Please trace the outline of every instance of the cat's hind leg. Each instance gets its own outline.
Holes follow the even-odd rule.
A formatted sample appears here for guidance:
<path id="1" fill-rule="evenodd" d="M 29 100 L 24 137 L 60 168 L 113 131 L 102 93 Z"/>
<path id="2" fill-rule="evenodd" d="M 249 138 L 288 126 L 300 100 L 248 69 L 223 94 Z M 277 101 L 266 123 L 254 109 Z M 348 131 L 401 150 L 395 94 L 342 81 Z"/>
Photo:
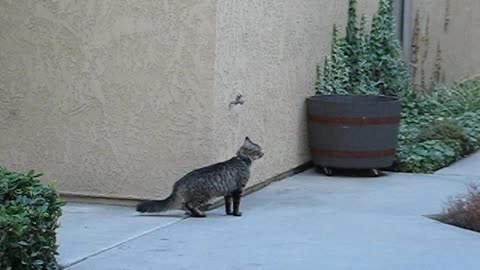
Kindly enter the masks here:
<path id="1" fill-rule="evenodd" d="M 210 203 L 208 203 L 203 205 L 197 208 L 200 209 L 198 210 L 204 211 L 204 212 L 209 210 L 212 204 Z"/>
<path id="2" fill-rule="evenodd" d="M 191 204 L 186 203 L 188 204 L 185 204 L 185 207 L 189 210 L 192 217 L 206 217 L 206 215 L 203 211 L 199 210 L 198 206 L 195 206 Z"/>

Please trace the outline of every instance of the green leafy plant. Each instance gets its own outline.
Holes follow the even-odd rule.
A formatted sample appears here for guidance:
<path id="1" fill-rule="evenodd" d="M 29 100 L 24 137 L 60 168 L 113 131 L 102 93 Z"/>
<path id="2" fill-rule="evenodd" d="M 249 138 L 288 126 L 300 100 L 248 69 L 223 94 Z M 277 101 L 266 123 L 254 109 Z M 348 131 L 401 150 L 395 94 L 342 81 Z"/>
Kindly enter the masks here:
<path id="1" fill-rule="evenodd" d="M 462 155 L 472 152 L 474 148 L 473 142 L 471 142 L 468 136 L 464 127 L 459 121 L 452 119 L 444 120 L 446 119 L 440 119 L 432 122 L 427 125 L 423 124 L 417 137 L 420 142 L 426 141 L 437 140 L 451 140 L 459 142 L 462 149 Z"/>
<path id="2" fill-rule="evenodd" d="M 477 102 L 480 96 L 480 77 L 476 76 L 457 83 L 449 87 L 440 86 L 433 88 L 430 92 L 419 94 L 409 91 L 403 96 L 403 107 L 396 161 L 392 169 L 396 171 L 423 173 L 431 173 L 458 160 L 475 151 L 480 149 L 480 102 Z"/>
<path id="3" fill-rule="evenodd" d="M 393 168 L 397 171 L 419 173 L 431 173 L 459 159 L 459 154 L 461 151 L 461 147 L 460 143 L 453 140 L 428 140 L 428 141 L 409 143 L 400 143 L 397 150 L 397 159 Z"/>
<path id="4" fill-rule="evenodd" d="M 322 70 L 317 66 L 317 75 L 316 90 L 317 94 L 359 94 L 399 96 L 402 100 L 402 110 L 400 130 L 396 161 L 391 169 L 397 171 L 423 173 L 430 173 L 454 162 L 480 148 L 480 77 L 474 77 L 457 83 L 448 87 L 435 85 L 430 91 L 418 93 L 408 88 L 409 74 L 407 66 L 403 58 L 399 43 L 395 35 L 395 25 L 391 0 L 380 0 L 379 7 L 373 18 L 369 32 L 367 28 L 367 19 L 363 14 L 357 25 L 357 0 L 350 0 L 345 38 L 338 38 L 338 29 L 334 25 L 331 52 L 326 58 Z"/>
<path id="5" fill-rule="evenodd" d="M 379 93 L 383 95 L 400 96 L 407 90 L 409 81 L 409 75 L 407 67 L 402 54 L 400 45 L 395 33 L 395 21 L 393 13 L 393 9 L 392 0 L 381 0 L 379 4 L 379 8 L 373 19 L 370 35 L 369 47 L 371 56 L 371 77 L 377 88 Z"/>
<path id="6" fill-rule="evenodd" d="M 357 26 L 357 0 L 350 0 L 347 25 L 345 38 L 339 39 L 336 26 L 334 26 L 331 55 L 326 58 L 323 68 L 323 72 L 318 72 L 318 79 L 316 85 L 317 94 L 376 94 L 400 96 L 406 91 L 408 84 L 408 71 L 400 49 L 399 43 L 394 32 L 395 26 L 391 0 L 380 0 L 379 8 L 373 19 L 370 32 L 368 32 L 366 25 L 366 17 L 362 15 L 359 26 Z"/>
<path id="7" fill-rule="evenodd" d="M 476 110 L 478 111 L 467 112 L 456 118 L 463 126 L 467 134 L 468 138 L 474 146 L 474 150 L 480 149 L 480 110 Z"/>
<path id="8" fill-rule="evenodd" d="M 59 198 L 57 191 L 51 184 L 47 185 L 40 183 L 38 179 L 41 175 L 34 172 L 33 170 L 25 174 L 21 173 L 8 171 L 0 166 L 0 269 L 5 270 L 46 270 L 57 269 L 55 257 L 57 253 L 56 235 L 55 231 L 58 226 L 58 218 L 62 215 L 61 208 L 64 204 Z"/>
<path id="9" fill-rule="evenodd" d="M 319 73 L 319 79 L 316 84 L 317 85 L 317 89 L 321 89 L 323 94 L 331 94 L 335 93 L 340 94 L 347 94 L 350 87 L 350 67 L 348 63 L 348 43 L 344 39 L 340 40 L 337 40 L 338 30 L 334 24 L 333 32 L 332 49 L 332 53 L 330 57 L 326 57 L 324 65 L 323 73 Z"/>

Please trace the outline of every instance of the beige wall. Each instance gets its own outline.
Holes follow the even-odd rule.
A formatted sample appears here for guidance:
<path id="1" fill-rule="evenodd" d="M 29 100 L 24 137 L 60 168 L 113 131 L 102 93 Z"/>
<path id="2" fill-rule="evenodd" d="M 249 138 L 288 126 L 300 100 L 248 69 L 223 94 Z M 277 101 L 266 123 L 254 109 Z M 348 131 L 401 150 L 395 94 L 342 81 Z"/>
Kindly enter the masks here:
<path id="1" fill-rule="evenodd" d="M 440 76 L 440 82 L 450 83 L 457 80 L 480 73 L 480 1 L 476 0 L 410 0 L 412 5 L 411 9 L 412 15 L 412 23 L 411 27 L 412 35 L 417 31 L 418 49 L 418 53 L 416 65 L 415 83 L 418 88 L 422 85 L 422 79 L 427 87 L 431 84 L 432 78 L 432 73 L 436 71 Z M 418 14 L 419 30 L 415 31 L 414 17 Z"/>
<path id="2" fill-rule="evenodd" d="M 215 126 L 214 147 L 218 152 L 217 156 L 220 160 L 231 156 L 246 135 L 261 144 L 265 151 L 265 156 L 253 165 L 254 174 L 250 184 L 264 180 L 311 160 L 307 146 L 305 110 L 305 98 L 313 93 L 316 76 L 316 65 L 323 62 L 324 56 L 329 53 L 333 23 L 337 23 L 342 28 L 346 21 L 348 1 L 312 0 L 292 1 L 288 0 L 238 1 L 217 1 L 217 21 L 215 75 Z M 377 0 L 361 1 L 360 11 L 373 14 L 377 5 Z M 229 109 L 228 105 L 239 92 L 244 95 L 245 103 Z"/>
<path id="3" fill-rule="evenodd" d="M 151 1 L 120 1 L 116 0 L 82 1 L 0 1 L 0 161 L 10 167 L 22 169 L 34 168 L 45 173 L 46 178 L 56 178 L 61 191 L 83 194 L 128 197 L 142 197 L 167 193 L 176 177 L 190 168 L 214 161 L 212 143 L 213 107 L 213 79 L 215 28 L 215 0 Z"/>
<path id="4" fill-rule="evenodd" d="M 16 169 L 35 168 L 45 173 L 47 178 L 57 178 L 60 191 L 85 195 L 133 198 L 162 197 L 168 193 L 174 181 L 193 168 L 232 157 L 246 134 L 265 147 L 266 156 L 254 166 L 252 185 L 309 161 L 306 137 L 304 99 L 313 93 L 316 66 L 329 51 L 332 23 L 345 24 L 347 1 L 313 0 L 291 1 L 287 0 L 241 1 L 212 0 L 152 1 L 46 1 L 0 0 L 0 163 Z M 378 0 L 361 1 L 361 10 L 371 14 Z M 239 92 L 245 96 L 245 104 L 229 108 L 229 104 Z"/>

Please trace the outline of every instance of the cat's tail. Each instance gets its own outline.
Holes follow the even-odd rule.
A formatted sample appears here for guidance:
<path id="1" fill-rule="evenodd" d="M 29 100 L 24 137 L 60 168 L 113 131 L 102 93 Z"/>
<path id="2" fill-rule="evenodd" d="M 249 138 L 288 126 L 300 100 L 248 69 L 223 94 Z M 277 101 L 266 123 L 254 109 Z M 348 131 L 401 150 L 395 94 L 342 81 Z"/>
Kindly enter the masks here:
<path id="1" fill-rule="evenodd" d="M 136 208 L 137 211 L 142 213 L 147 212 L 161 212 L 166 211 L 172 209 L 175 205 L 175 200 L 173 195 L 170 195 L 170 196 L 163 200 L 155 200 L 145 201 L 138 204 Z"/>

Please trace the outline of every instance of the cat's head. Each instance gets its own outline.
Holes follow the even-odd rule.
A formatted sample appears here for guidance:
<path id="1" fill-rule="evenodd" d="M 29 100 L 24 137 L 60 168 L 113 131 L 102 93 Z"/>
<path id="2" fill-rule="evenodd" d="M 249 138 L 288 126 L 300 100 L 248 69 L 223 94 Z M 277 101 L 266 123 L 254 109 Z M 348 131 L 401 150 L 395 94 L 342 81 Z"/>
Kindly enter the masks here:
<path id="1" fill-rule="evenodd" d="M 248 138 L 250 137 L 246 137 L 243 144 L 239 150 L 237 152 L 237 156 L 242 157 L 246 157 L 250 159 L 251 160 L 256 160 L 261 158 L 264 154 L 262 151 L 261 147 L 257 144 L 253 142 Z"/>

